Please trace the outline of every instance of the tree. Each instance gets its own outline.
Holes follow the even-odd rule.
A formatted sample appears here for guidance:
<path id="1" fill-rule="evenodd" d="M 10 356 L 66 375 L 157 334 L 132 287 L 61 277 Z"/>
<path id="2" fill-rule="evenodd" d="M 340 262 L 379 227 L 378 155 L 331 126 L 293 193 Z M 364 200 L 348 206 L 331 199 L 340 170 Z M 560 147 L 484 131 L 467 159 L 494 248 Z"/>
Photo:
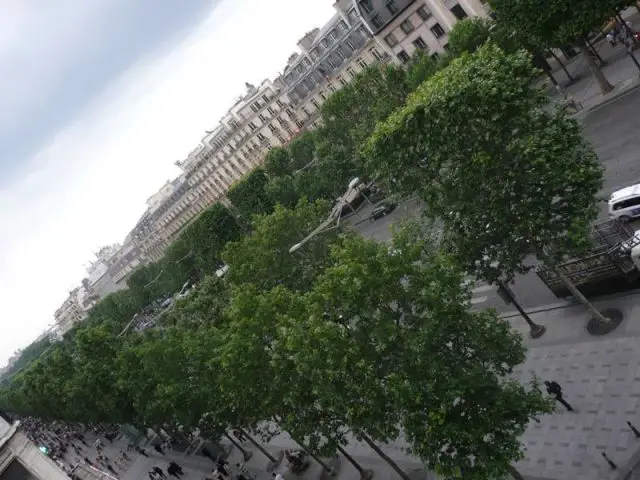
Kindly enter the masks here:
<path id="1" fill-rule="evenodd" d="M 634 3 L 629 0 L 588 0 L 577 3 L 567 0 L 554 0 L 549 2 L 541 3 L 534 0 L 490 0 L 490 4 L 496 13 L 500 22 L 504 22 L 542 48 L 562 47 L 568 45 L 579 43 L 582 47 L 588 64 L 603 93 L 607 93 L 614 88 L 605 77 L 591 54 L 587 39 L 592 32 L 598 31 L 609 18 L 613 17 L 621 10 Z"/>
<path id="2" fill-rule="evenodd" d="M 268 152 L 265 158 L 264 165 L 264 169 L 270 178 L 280 177 L 291 173 L 291 160 L 289 151 L 283 147 L 275 147 Z"/>
<path id="3" fill-rule="evenodd" d="M 440 68 L 440 63 L 437 57 L 427 55 L 424 51 L 417 49 L 412 56 L 407 66 L 407 84 L 408 88 L 411 92 L 415 90 L 427 79 L 437 72 Z"/>
<path id="4" fill-rule="evenodd" d="M 406 233 L 395 235 L 392 248 L 354 236 L 335 246 L 332 252 L 333 266 L 325 270 L 310 293 L 309 314 L 288 327 L 289 341 L 297 368 L 304 372 L 309 388 L 319 395 L 319 405 L 324 410 L 341 412 L 356 435 L 368 434 L 381 442 L 395 437 L 400 424 L 413 452 L 443 476 L 459 476 L 462 470 L 466 478 L 496 478 L 511 471 L 510 463 L 522 457 L 520 438 L 531 418 L 551 410 L 551 405 L 542 395 L 535 382 L 529 388 L 504 378 L 510 369 L 525 359 L 525 349 L 521 337 L 492 311 L 472 312 L 469 308 L 470 291 L 462 283 L 464 274 L 454 259 L 440 253 L 436 245 Z"/>
<path id="5" fill-rule="evenodd" d="M 293 172 L 301 169 L 310 163 L 314 160 L 315 144 L 315 131 L 312 130 L 301 133 L 288 144 L 288 149 L 290 156 L 290 163 L 292 171 Z"/>
<path id="6" fill-rule="evenodd" d="M 594 152 L 582 137 L 579 126 L 562 111 L 549 111 L 546 95 L 531 85 L 536 75 L 529 56 L 523 52 L 508 56 L 495 46 L 486 45 L 473 55 L 459 58 L 423 85 L 405 108 L 390 118 L 373 136 L 367 150 L 371 166 L 390 185 L 403 191 L 419 193 L 426 204 L 426 214 L 441 221 L 452 251 L 466 270 L 490 281 L 511 280 L 516 272 L 527 272 L 524 258 L 533 253 L 551 267 L 568 255 L 578 254 L 589 246 L 589 229 L 597 214 L 596 195 L 602 186 L 602 169 Z"/>
<path id="7" fill-rule="evenodd" d="M 253 215 L 269 214 L 273 208 L 273 204 L 266 194 L 265 187 L 269 179 L 263 168 L 257 168 L 230 187 L 227 193 L 227 197 L 239 212 L 250 220 Z"/>
<path id="8" fill-rule="evenodd" d="M 271 178 L 264 188 L 267 196 L 274 205 L 278 203 L 288 208 L 294 208 L 300 198 L 296 186 L 294 179 L 291 175 L 286 175 L 278 177 Z"/>
<path id="9" fill-rule="evenodd" d="M 450 50 L 453 55 L 459 55 L 465 52 L 470 53 L 474 52 L 491 38 L 491 33 L 490 29 L 492 21 L 482 18 L 468 18 L 456 23 L 449 34 L 449 44 Z"/>
<path id="10" fill-rule="evenodd" d="M 362 71 L 347 85 L 331 95 L 323 104 L 321 108 L 323 124 L 316 133 L 316 145 L 324 141 L 334 148 L 342 148 L 342 163 L 351 163 L 356 168 L 362 167 L 358 159 L 358 152 L 360 147 L 373 131 L 378 121 L 384 120 L 387 116 L 403 103 L 408 92 L 405 69 L 391 65 L 373 65 Z"/>
<path id="11" fill-rule="evenodd" d="M 232 285 L 253 284 L 266 291 L 280 284 L 292 290 L 307 289 L 323 266 L 327 258 L 331 241 L 337 236 L 337 230 L 320 234 L 307 243 L 303 250 L 292 255 L 289 251 L 292 246 L 303 239 L 325 220 L 329 212 L 329 205 L 321 200 L 311 204 L 304 199 L 291 211 L 277 204 L 272 214 L 254 217 L 253 230 L 252 234 L 237 241 L 228 244 L 223 255 L 224 260 L 230 267 L 225 279 Z"/>

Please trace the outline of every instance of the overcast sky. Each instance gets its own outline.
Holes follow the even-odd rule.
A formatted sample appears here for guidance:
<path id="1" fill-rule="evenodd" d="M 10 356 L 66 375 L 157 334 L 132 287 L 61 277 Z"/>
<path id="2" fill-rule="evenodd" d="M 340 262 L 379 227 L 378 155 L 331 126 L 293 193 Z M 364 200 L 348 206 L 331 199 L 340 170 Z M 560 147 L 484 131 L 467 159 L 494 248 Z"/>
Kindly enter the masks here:
<path id="1" fill-rule="evenodd" d="M 145 200 L 165 182 L 179 174 L 173 162 L 184 158 L 196 145 L 206 130 L 212 128 L 237 95 L 244 93 L 244 82 L 256 83 L 281 71 L 297 40 L 307 31 L 326 22 L 334 12 L 331 0 L 126 0 L 2 0 L 0 8 L 0 220 L 0 365 L 19 347 L 24 347 L 53 322 L 53 312 L 85 275 L 83 267 L 100 246 L 122 241 L 145 209 Z"/>

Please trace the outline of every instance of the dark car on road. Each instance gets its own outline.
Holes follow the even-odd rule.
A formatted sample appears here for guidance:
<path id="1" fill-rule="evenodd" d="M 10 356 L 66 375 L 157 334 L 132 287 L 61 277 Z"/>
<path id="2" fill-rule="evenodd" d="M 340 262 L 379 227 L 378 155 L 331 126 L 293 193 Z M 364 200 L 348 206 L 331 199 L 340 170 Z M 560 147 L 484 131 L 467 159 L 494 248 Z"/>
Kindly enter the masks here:
<path id="1" fill-rule="evenodd" d="M 389 214 L 395 209 L 396 205 L 393 203 L 388 202 L 384 202 L 372 210 L 369 216 L 369 220 L 372 222 Z"/>

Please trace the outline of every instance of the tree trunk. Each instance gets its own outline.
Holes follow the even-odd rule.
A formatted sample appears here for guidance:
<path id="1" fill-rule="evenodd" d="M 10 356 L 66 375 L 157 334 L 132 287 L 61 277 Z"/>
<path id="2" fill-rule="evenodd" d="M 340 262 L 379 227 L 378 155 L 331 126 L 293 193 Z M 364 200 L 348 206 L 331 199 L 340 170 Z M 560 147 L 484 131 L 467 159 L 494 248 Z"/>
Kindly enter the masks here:
<path id="1" fill-rule="evenodd" d="M 374 443 L 372 439 L 365 434 L 360 431 L 360 435 L 365 442 L 384 460 L 394 469 L 403 480 L 411 480 L 411 478 L 389 457 Z"/>
<path id="2" fill-rule="evenodd" d="M 596 60 L 591 54 L 588 42 L 585 37 L 583 40 L 584 50 L 584 55 L 588 65 L 592 73 L 598 84 L 602 94 L 606 94 L 612 91 L 613 87 L 604 75 L 600 67 L 596 64 Z"/>
<path id="3" fill-rule="evenodd" d="M 553 56 L 561 67 L 571 83 L 575 80 L 574 79 L 569 72 L 564 63 L 553 51 L 552 49 L 549 49 L 549 53 Z"/>
<path id="4" fill-rule="evenodd" d="M 320 464 L 323 469 L 328 473 L 333 473 L 333 469 L 325 462 L 322 460 L 317 456 L 302 442 L 296 438 L 290 435 L 291 438 L 302 447 L 304 451 L 310 455 L 318 464 Z"/>
<path id="5" fill-rule="evenodd" d="M 254 446 L 274 464 L 277 463 L 277 459 L 274 457 L 259 444 L 241 428 L 237 427 L 237 430 L 241 432 Z"/>
<path id="6" fill-rule="evenodd" d="M 559 278 L 565 285 L 576 299 L 586 307 L 593 317 L 597 319 L 604 324 L 608 323 L 611 321 L 602 315 L 595 307 L 579 290 L 571 281 L 571 280 L 562 273 L 559 268 L 556 268 L 555 271 Z"/>
<path id="7" fill-rule="evenodd" d="M 245 451 L 243 447 L 225 431 L 224 434 L 224 436 L 228 438 L 233 445 L 243 454 L 243 458 L 247 456 L 247 451 Z"/>
<path id="8" fill-rule="evenodd" d="M 373 476 L 373 472 L 370 470 L 366 470 L 349 454 L 339 445 L 337 447 L 338 452 L 344 456 L 354 467 L 359 473 L 361 479 L 369 479 Z"/>
<path id="9" fill-rule="evenodd" d="M 515 480 L 525 480 L 521 473 L 511 465 L 508 465 L 508 470 L 510 474 L 513 478 Z"/>

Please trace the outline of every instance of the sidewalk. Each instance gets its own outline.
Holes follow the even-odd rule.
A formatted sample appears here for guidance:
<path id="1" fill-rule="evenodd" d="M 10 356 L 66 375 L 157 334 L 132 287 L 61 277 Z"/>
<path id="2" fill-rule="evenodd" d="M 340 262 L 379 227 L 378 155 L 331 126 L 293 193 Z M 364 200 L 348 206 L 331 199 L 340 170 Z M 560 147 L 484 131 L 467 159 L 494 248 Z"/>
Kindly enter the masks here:
<path id="1" fill-rule="evenodd" d="M 590 111 L 614 99 L 623 94 L 640 86 L 640 72 L 626 52 L 624 47 L 620 44 L 612 47 L 607 40 L 602 40 L 596 44 L 596 49 L 601 57 L 605 60 L 606 64 L 602 69 L 605 76 L 614 87 L 614 90 L 606 95 L 602 95 L 599 88 L 584 59 L 584 54 L 580 54 L 566 64 L 567 69 L 574 78 L 574 82 L 569 85 L 565 72 L 558 66 L 554 66 L 553 74 L 556 79 L 565 89 L 567 94 L 581 104 L 583 109 L 575 115 L 580 118 Z M 640 13 L 633 7 L 625 11 L 623 16 L 632 23 L 632 28 L 636 29 L 640 28 Z M 549 80 L 545 78 L 548 88 L 549 94 L 552 100 L 560 103 L 565 101 L 562 94 L 555 89 Z M 640 49 L 635 49 L 634 54 L 640 63 Z"/>

